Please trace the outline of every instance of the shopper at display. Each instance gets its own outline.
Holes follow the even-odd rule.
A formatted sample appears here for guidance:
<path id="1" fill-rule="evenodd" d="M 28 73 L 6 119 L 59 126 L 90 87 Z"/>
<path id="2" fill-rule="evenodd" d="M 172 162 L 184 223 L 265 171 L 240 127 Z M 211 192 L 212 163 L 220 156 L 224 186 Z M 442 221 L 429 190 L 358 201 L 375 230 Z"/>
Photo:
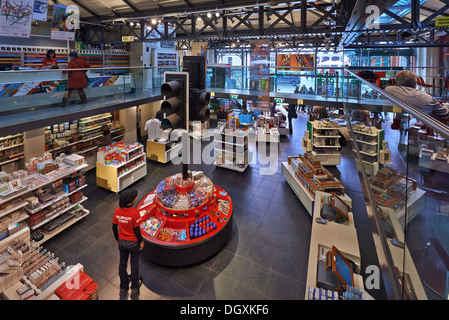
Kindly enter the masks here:
<path id="1" fill-rule="evenodd" d="M 42 68 L 57 69 L 59 68 L 56 58 L 55 50 L 51 49 L 49 49 L 46 54 L 46 58 L 42 61 Z"/>
<path id="2" fill-rule="evenodd" d="M 105 125 L 101 127 L 101 128 L 103 136 L 99 139 L 99 146 L 107 146 L 111 144 L 112 140 L 112 135 L 109 126 Z"/>
<path id="3" fill-rule="evenodd" d="M 131 294 L 130 296 L 132 300 L 138 300 L 140 294 L 139 290 L 141 283 L 141 277 L 139 277 L 139 260 L 140 252 L 143 248 L 144 244 L 140 230 L 141 218 L 137 209 L 132 206 L 136 203 L 138 192 L 134 189 L 123 190 L 120 195 L 119 202 L 119 206 L 115 211 L 113 219 L 113 230 L 114 236 L 118 244 L 120 255 L 119 270 L 120 286 L 120 299 L 127 299 L 130 282 L 131 284 Z M 131 275 L 129 276 L 127 272 L 128 257 L 130 257 Z"/>
<path id="4" fill-rule="evenodd" d="M 289 103 L 286 109 L 288 113 L 288 120 L 289 128 L 289 132 L 292 136 L 293 132 L 292 119 L 295 118 L 297 118 L 297 114 L 295 106 L 296 105 L 290 104 Z"/>
<path id="5" fill-rule="evenodd" d="M 68 72 L 67 90 L 64 94 L 62 105 L 64 107 L 66 107 L 69 99 L 73 91 L 76 90 L 80 98 L 82 104 L 87 103 L 87 99 L 84 90 L 88 85 L 86 70 L 82 70 L 78 71 L 72 70 Z M 89 68 L 92 66 L 83 59 L 79 58 L 77 53 L 73 51 L 69 55 L 70 61 L 67 66 L 68 69 Z"/>
<path id="6" fill-rule="evenodd" d="M 449 108 L 446 104 L 442 104 L 435 99 L 434 97 L 427 93 L 416 89 L 416 85 L 417 77 L 415 73 L 407 70 L 404 70 L 397 73 L 395 77 L 395 86 L 387 86 L 384 90 L 389 94 L 409 105 L 413 106 L 425 113 L 434 117 L 445 122 L 449 117 Z"/>

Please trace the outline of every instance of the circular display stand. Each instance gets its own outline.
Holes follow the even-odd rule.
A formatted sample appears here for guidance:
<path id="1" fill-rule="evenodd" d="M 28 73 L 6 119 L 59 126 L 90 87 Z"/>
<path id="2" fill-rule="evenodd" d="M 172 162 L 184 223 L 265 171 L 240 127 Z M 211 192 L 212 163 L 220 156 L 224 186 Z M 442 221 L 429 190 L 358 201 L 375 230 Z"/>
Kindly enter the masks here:
<path id="1" fill-rule="evenodd" d="M 190 178 L 183 180 L 181 174 L 170 176 L 160 182 L 156 189 L 143 198 L 137 207 L 144 220 L 140 227 L 145 244 L 142 255 L 156 264 L 167 266 L 186 266 L 200 262 L 212 256 L 222 248 L 229 238 L 232 228 L 232 202 L 227 192 L 220 187 L 213 184 L 209 178 L 199 173 L 194 174 L 195 179 L 190 172 Z"/>

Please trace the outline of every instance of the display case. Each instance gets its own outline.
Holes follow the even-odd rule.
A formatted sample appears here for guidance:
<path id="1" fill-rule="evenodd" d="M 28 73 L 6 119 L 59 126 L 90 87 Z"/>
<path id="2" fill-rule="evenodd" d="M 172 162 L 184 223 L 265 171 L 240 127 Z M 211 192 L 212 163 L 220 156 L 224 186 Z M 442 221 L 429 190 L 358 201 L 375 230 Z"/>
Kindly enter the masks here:
<path id="1" fill-rule="evenodd" d="M 383 147 L 384 135 L 384 130 L 373 127 L 369 127 L 364 124 L 353 124 L 353 131 L 358 148 L 362 158 L 362 161 L 365 172 L 369 175 L 374 175 L 378 172 L 380 163 L 382 162 L 381 158 L 381 152 Z M 356 157 L 356 164 L 360 169 L 360 162 Z"/>
<path id="2" fill-rule="evenodd" d="M 145 155 L 143 145 L 137 142 L 131 145 L 127 145 L 123 142 L 117 142 L 105 147 L 101 147 L 97 153 L 96 176 L 97 185 L 111 191 L 118 193 L 125 188 L 146 176 L 147 170 Z"/>
<path id="3" fill-rule="evenodd" d="M 141 226 L 141 233 L 146 243 L 142 254 L 155 263 L 167 266 L 181 266 L 190 265 L 205 260 L 221 249 L 228 239 L 232 226 L 232 212 L 233 208 L 231 199 L 228 193 L 220 187 L 216 185 L 200 171 L 188 172 L 186 180 L 181 173 L 170 176 L 161 181 L 155 190 L 144 197 L 137 207 L 145 222 Z"/>
<path id="4" fill-rule="evenodd" d="M 11 172 L 19 168 L 17 164 L 22 159 L 24 159 L 24 133 L 19 133 L 17 134 L 11 135 L 3 137 L 0 137 L 0 170 Z"/>
<path id="5" fill-rule="evenodd" d="M 215 166 L 242 172 L 244 172 L 248 166 L 251 159 L 251 153 L 248 147 L 248 131 L 237 129 L 224 129 L 224 132 L 217 130 L 214 135 L 215 143 L 214 151 L 215 159 Z"/>
<path id="6" fill-rule="evenodd" d="M 340 145 L 339 141 L 340 137 L 339 130 L 339 123 L 335 121 L 322 120 L 307 121 L 307 128 L 312 145 L 312 154 L 320 161 L 322 165 L 340 165 L 341 162 Z"/>

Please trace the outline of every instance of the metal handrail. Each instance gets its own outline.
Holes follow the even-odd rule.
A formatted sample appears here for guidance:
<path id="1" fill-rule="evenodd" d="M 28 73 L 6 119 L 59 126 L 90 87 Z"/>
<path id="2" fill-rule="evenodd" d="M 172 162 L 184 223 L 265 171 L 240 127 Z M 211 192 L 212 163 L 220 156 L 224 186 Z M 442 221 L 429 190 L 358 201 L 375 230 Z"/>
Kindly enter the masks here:
<path id="1" fill-rule="evenodd" d="M 367 81 L 351 71 L 347 69 L 344 69 L 353 76 L 372 89 L 395 104 L 403 109 L 404 111 L 423 123 L 428 127 L 447 139 L 449 139 L 449 127 L 440 121 L 431 116 L 424 113 L 417 108 L 404 102 L 397 98 L 389 94 L 380 88 Z"/>

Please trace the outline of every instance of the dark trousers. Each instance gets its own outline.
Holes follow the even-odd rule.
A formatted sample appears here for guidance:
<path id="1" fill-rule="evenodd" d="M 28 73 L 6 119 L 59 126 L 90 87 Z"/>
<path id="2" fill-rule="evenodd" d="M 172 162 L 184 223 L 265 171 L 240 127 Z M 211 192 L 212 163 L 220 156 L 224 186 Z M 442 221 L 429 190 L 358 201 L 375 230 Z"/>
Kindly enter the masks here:
<path id="1" fill-rule="evenodd" d="M 129 286 L 127 268 L 128 260 L 130 256 L 131 272 L 131 289 L 135 289 L 139 288 L 139 263 L 140 247 L 138 241 L 133 241 L 119 240 L 119 244 L 118 246 L 120 254 L 119 271 L 120 285 L 120 289 L 124 289 L 128 290 Z"/>
<path id="2" fill-rule="evenodd" d="M 68 89 L 68 91 L 64 92 L 64 94 L 62 104 L 63 106 L 67 106 L 68 105 L 68 101 L 73 92 L 74 91 L 76 90 L 80 98 L 82 104 L 88 103 L 87 102 L 87 98 L 83 88 L 79 88 L 81 89 Z"/>

